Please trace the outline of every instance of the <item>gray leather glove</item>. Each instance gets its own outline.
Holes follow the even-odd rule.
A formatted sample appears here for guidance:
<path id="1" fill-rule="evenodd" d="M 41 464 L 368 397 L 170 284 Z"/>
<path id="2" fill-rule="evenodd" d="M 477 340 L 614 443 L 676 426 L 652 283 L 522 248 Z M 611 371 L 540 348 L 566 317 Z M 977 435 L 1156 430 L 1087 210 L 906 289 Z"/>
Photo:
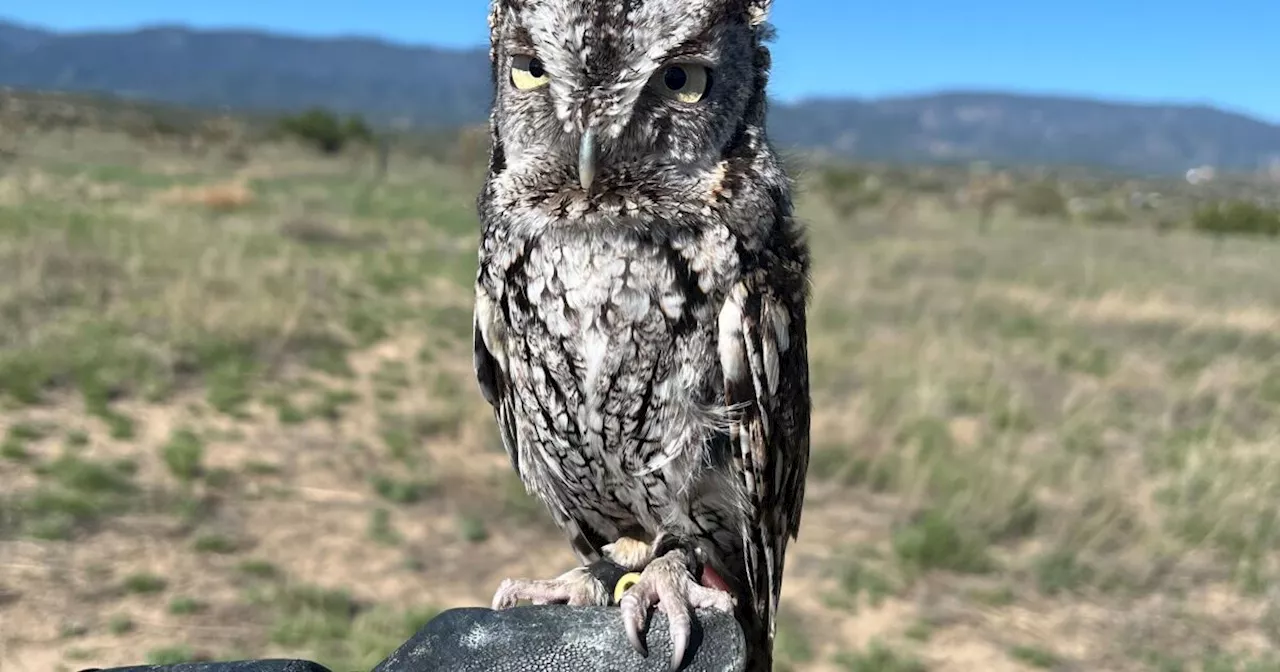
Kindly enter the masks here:
<path id="1" fill-rule="evenodd" d="M 443 612 L 372 671 L 375 672 L 667 672 L 671 648 L 665 615 L 655 611 L 645 635 L 649 655 L 643 658 L 628 642 L 619 610 L 615 607 L 576 607 L 551 605 L 517 607 L 501 611 L 479 608 L 461 608 Z M 739 672 L 743 669 L 744 637 L 733 615 L 714 611 L 700 611 L 683 668 L 684 672 Z"/>
<path id="2" fill-rule="evenodd" d="M 379 672 L 668 672 L 671 644 L 665 615 L 655 610 L 645 634 L 648 656 L 641 656 L 628 642 L 619 608 L 611 601 L 610 607 L 524 606 L 498 611 L 482 608 L 453 609 L 440 614 L 372 671 Z M 712 611 L 699 611 L 682 670 L 689 672 L 739 672 L 744 668 L 745 638 L 733 615 Z M 586 567 L 612 597 L 627 571 L 612 562 L 602 559 Z"/>

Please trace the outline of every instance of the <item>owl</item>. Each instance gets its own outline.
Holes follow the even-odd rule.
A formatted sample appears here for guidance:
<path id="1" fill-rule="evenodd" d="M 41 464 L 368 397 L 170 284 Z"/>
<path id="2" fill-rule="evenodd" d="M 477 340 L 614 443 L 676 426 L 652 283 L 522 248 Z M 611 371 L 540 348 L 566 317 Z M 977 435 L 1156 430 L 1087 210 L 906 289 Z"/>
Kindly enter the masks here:
<path id="1" fill-rule="evenodd" d="M 790 181 L 766 136 L 766 87 L 770 65 L 768 0 L 492 0 L 489 17 L 493 96 L 489 166 L 477 203 L 481 226 L 474 320 L 474 366 L 480 389 L 494 412 L 502 442 L 527 490 L 543 502 L 583 565 L 554 579 L 504 579 L 493 598 L 495 610 L 519 602 L 609 605 L 611 596 L 584 566 L 604 557 L 640 575 L 618 602 L 627 638 L 645 656 L 643 633 L 654 608 L 667 615 L 673 648 L 672 670 L 681 664 L 690 639 L 693 609 L 731 610 L 747 634 L 749 670 L 769 670 L 786 550 L 799 531 L 808 459 L 810 412 L 806 333 L 810 251 L 792 209 Z"/>

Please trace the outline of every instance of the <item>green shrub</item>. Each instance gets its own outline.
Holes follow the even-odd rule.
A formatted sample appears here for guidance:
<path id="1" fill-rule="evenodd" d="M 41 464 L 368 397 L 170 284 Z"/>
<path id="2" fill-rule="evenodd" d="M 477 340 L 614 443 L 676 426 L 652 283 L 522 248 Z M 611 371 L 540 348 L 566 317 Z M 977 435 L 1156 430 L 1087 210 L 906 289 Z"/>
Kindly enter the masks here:
<path id="1" fill-rule="evenodd" d="M 1040 181 L 1028 185 L 1018 190 L 1014 198 L 1014 206 L 1021 215 L 1034 217 L 1061 217 L 1067 213 L 1067 202 L 1057 186 L 1051 182 L 1045 181 Z"/>
<path id="2" fill-rule="evenodd" d="M 204 443 L 192 430 L 185 428 L 181 428 L 174 431 L 162 449 L 162 457 L 170 472 L 181 481 L 188 482 L 196 480 L 203 472 Z"/>
<path id="3" fill-rule="evenodd" d="M 1114 204 L 1108 203 L 1099 208 L 1091 210 L 1086 215 L 1089 221 L 1104 224 L 1121 223 L 1129 220 L 1129 216 L 1125 211 Z"/>
<path id="4" fill-rule="evenodd" d="M 348 142 L 357 142 L 365 144 L 372 144 L 374 141 L 374 132 L 361 116 L 357 115 L 352 115 L 347 118 L 342 127 L 344 136 Z"/>
<path id="5" fill-rule="evenodd" d="M 1254 235 L 1275 236 L 1280 235 L 1280 210 L 1265 207 L 1246 201 L 1231 201 L 1229 202 L 1217 202 L 1197 209 L 1192 218 L 1192 225 L 1195 230 L 1216 235 Z"/>
<path id="6" fill-rule="evenodd" d="M 859 209 L 876 205 L 882 200 L 883 194 L 873 178 L 865 171 L 850 167 L 831 166 L 821 170 L 820 188 L 829 203 L 840 217 L 847 218 L 855 214 Z"/>
<path id="7" fill-rule="evenodd" d="M 334 154 L 339 152 L 350 143 L 372 143 L 374 136 L 373 131 L 359 115 L 349 116 L 344 120 L 328 110 L 316 107 L 298 114 L 281 118 L 278 123 L 278 130 L 285 135 L 292 136 L 303 142 L 314 146 L 321 151 L 328 154 Z"/>

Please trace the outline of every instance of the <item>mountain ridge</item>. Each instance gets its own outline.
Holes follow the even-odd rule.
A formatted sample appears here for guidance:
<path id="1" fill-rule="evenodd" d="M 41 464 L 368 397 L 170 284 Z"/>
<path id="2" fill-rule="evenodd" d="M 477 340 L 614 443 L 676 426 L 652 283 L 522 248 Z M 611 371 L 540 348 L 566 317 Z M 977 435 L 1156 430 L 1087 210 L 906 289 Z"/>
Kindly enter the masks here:
<path id="1" fill-rule="evenodd" d="M 114 30 L 61 32 L 0 19 L 0 64 L 0 86 L 112 94 L 201 107 L 223 107 L 245 111 L 284 111 L 319 105 L 345 113 L 360 113 L 378 123 L 397 122 L 432 127 L 482 123 L 492 98 L 486 48 L 456 49 L 407 44 L 367 34 L 312 38 L 253 28 L 195 29 L 173 23 Z M 1118 101 L 1059 94 L 956 89 L 881 97 L 813 96 L 771 103 L 770 134 L 778 144 L 850 158 L 901 161 L 987 160 L 1014 163 L 1094 165 L 1128 171 L 1171 173 L 1206 164 L 1229 170 L 1256 170 L 1280 160 L 1280 124 L 1204 103 Z"/>

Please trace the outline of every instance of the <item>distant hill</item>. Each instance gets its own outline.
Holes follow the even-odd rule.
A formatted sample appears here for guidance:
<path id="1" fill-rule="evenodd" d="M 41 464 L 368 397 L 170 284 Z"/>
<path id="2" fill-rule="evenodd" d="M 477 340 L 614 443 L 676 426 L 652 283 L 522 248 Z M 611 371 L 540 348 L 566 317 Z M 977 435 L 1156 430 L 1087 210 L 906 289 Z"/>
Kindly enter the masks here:
<path id="1" fill-rule="evenodd" d="M 950 92 L 930 95 L 873 100 L 815 100 L 772 108 L 771 131 L 779 142 L 808 147 L 823 147 L 834 154 L 907 161 L 981 159 L 1012 163 L 1093 165 L 1148 172 L 1179 172 L 1205 163 L 1234 170 L 1254 170 L 1280 159 L 1280 125 L 1205 106 L 1142 105 L 1073 98 L 977 92 Z"/>
<path id="2" fill-rule="evenodd" d="M 447 126 L 482 122 L 491 96 L 485 50 L 453 50 L 401 45 L 369 38 L 312 39 L 241 30 L 197 30 L 163 25 L 125 32 L 57 33 L 0 21 L 0 86 L 112 93 L 196 106 L 224 106 L 241 110 L 289 110 L 318 104 L 343 112 L 360 112 L 380 123 L 399 118 L 420 126 Z M 1005 163 L 1076 164 L 1146 172 L 1178 172 L 1204 163 L 1235 170 L 1253 170 L 1280 158 L 1280 126 L 1206 106 L 1139 105 L 1081 99 L 980 92 L 953 92 L 878 100 L 831 99 L 774 105 L 770 128 L 777 143 L 843 156 L 880 160 L 919 161 L 986 159 Z"/>
<path id="3" fill-rule="evenodd" d="M 56 33 L 0 22 L 0 85 L 24 88 L 46 88 L 85 92 L 105 92 L 197 106 L 226 106 L 239 109 L 289 110 L 317 104 L 346 112 L 361 112 L 383 121 L 400 115 L 417 124 L 452 125 L 471 123 L 483 118 L 490 99 L 488 63 L 485 50 L 462 51 L 404 46 L 363 38 L 312 40 L 248 31 L 199 31 L 176 27 L 157 26 L 129 32 Z"/>

